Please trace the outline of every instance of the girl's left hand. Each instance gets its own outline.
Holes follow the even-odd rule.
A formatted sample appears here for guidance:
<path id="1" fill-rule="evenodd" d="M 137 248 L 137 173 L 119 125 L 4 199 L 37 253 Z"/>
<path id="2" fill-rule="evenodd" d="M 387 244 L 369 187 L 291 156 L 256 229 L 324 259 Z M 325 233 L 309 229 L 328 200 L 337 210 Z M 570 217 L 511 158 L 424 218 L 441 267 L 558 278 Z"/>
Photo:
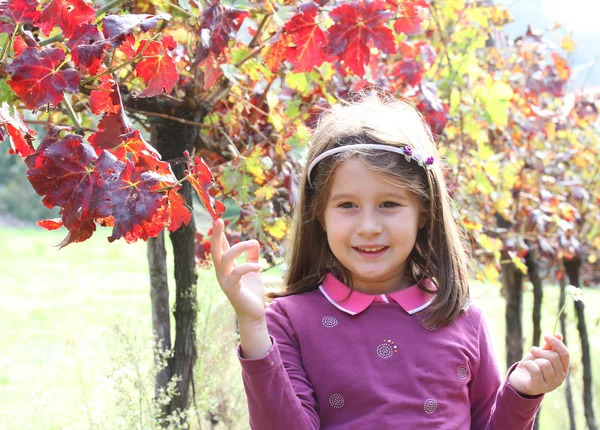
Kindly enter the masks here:
<path id="1" fill-rule="evenodd" d="M 569 352 L 566 346 L 562 341 L 562 335 L 558 333 L 553 336 L 544 336 L 546 343 L 542 348 L 536 347 L 532 347 L 529 354 L 523 359 L 509 376 L 508 382 L 517 392 L 523 395 L 533 396 L 543 394 L 552 391 L 562 384 L 568 374 L 569 366 Z"/>

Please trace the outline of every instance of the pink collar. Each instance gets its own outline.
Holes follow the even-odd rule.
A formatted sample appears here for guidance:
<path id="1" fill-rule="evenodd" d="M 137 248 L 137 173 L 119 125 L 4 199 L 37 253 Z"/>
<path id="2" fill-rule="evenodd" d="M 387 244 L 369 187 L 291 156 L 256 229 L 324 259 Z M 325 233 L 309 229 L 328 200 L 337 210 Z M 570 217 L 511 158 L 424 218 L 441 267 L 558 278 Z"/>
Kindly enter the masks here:
<path id="1" fill-rule="evenodd" d="M 387 294 L 373 295 L 366 294 L 358 291 L 353 291 L 349 298 L 350 288 L 330 273 L 328 273 L 319 288 L 324 296 L 337 308 L 351 315 L 355 315 L 363 311 L 375 301 L 382 301 L 388 304 L 392 300 L 396 302 L 409 314 L 413 314 L 426 308 L 433 302 L 434 296 L 427 293 L 421 289 L 416 284 L 404 289 Z M 436 290 L 437 288 L 431 279 L 427 278 L 421 282 L 428 288 Z"/>

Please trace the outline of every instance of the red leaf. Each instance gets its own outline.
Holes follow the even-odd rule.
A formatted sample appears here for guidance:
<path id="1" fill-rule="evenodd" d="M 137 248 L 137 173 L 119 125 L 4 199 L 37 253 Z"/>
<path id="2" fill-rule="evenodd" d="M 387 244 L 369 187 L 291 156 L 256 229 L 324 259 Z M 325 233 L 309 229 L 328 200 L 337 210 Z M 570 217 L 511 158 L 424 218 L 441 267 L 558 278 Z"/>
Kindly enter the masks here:
<path id="1" fill-rule="evenodd" d="M 417 7 L 428 7 L 427 2 L 416 0 L 418 1 L 403 1 L 399 3 L 401 16 L 394 22 L 394 30 L 399 34 L 413 35 L 419 33 L 422 29 L 422 19 L 419 15 Z"/>
<path id="2" fill-rule="evenodd" d="M 4 7 L 0 4 L 0 16 L 8 16 L 18 23 L 27 22 L 34 23 L 38 21 L 40 17 L 40 11 L 36 10 L 39 4 L 39 0 L 9 0 Z"/>
<path id="3" fill-rule="evenodd" d="M 47 37 L 55 26 L 60 27 L 64 35 L 68 38 L 72 37 L 77 27 L 86 24 L 93 22 L 96 18 L 95 10 L 82 0 L 51 0 L 44 8 L 41 13 L 39 26 Z"/>
<path id="4" fill-rule="evenodd" d="M 130 60 L 135 56 L 136 51 L 135 47 L 136 39 L 134 35 L 130 34 L 125 37 L 125 38 L 123 42 L 119 47 L 120 50 L 125 54 L 127 59 Z"/>
<path id="5" fill-rule="evenodd" d="M 201 157 L 194 157 L 193 160 L 186 149 L 184 154 L 188 160 L 188 168 L 185 173 L 194 188 L 198 194 L 204 206 L 214 220 L 218 219 L 225 212 L 225 206 L 221 202 L 214 199 L 209 195 L 209 187 L 214 183 L 214 178 L 210 170 Z"/>
<path id="6" fill-rule="evenodd" d="M 65 58 L 64 50 L 57 48 L 47 48 L 41 49 L 29 47 L 5 69 L 13 75 L 8 83 L 15 92 L 25 103 L 28 108 L 34 110 L 45 104 L 50 103 L 55 106 L 63 100 L 63 90 L 72 93 L 79 91 L 80 74 L 75 70 L 71 69 L 56 71 L 55 69 Z"/>
<path id="7" fill-rule="evenodd" d="M 433 83 L 422 83 L 419 87 L 421 91 L 420 95 L 420 100 L 417 106 L 425 118 L 427 123 L 430 127 L 431 131 L 434 136 L 441 134 L 448 120 L 449 114 L 449 106 L 441 101 L 437 93 L 437 89 Z"/>
<path id="8" fill-rule="evenodd" d="M 144 169 L 165 175 L 172 175 L 170 168 L 168 163 L 160 161 L 155 157 L 160 157 L 159 153 L 150 145 L 145 140 L 138 130 L 134 130 L 133 132 L 123 136 L 124 140 L 120 145 L 111 151 L 118 159 L 125 160 L 127 154 L 131 154 L 131 158 L 138 168 L 144 163 L 139 161 L 142 156 L 151 155 L 151 158 L 155 158 L 156 162 L 148 165 Z M 161 166 L 158 165 L 160 162 Z"/>
<path id="9" fill-rule="evenodd" d="M 104 150 L 110 151 L 122 144 L 124 140 L 122 136 L 130 131 L 128 124 L 124 122 L 124 116 L 119 114 L 109 113 L 102 118 L 99 123 L 96 132 L 88 137 L 88 141 L 99 156 Z M 115 154 L 121 160 L 124 157 L 120 157 Z"/>
<path id="10" fill-rule="evenodd" d="M 178 193 L 176 189 L 171 189 L 168 194 L 169 208 L 169 221 L 168 223 L 169 227 L 169 231 L 174 231 L 181 227 L 182 224 L 187 226 L 191 219 L 192 214 L 186 205 L 184 197 Z"/>
<path id="11" fill-rule="evenodd" d="M 264 57 L 265 65 L 270 71 L 275 72 L 286 58 L 287 51 L 292 42 L 290 34 L 280 32 L 273 37 L 273 38 L 269 40 L 268 45 L 269 47 L 267 53 Z"/>
<path id="12" fill-rule="evenodd" d="M 355 1 L 341 5 L 331 12 L 330 16 L 336 23 L 329 28 L 329 40 L 328 49 L 331 54 L 337 56 L 354 73 L 360 76 L 364 75 L 364 66 L 368 61 L 370 53 L 368 42 L 372 41 L 375 47 L 386 53 L 392 53 L 395 49 L 393 33 L 385 24 L 387 19 L 391 16 L 391 12 L 386 10 L 385 5 L 379 0 L 369 2 Z"/>
<path id="13" fill-rule="evenodd" d="M 43 228 L 49 230 L 55 230 L 63 226 L 63 222 L 62 222 L 61 218 L 53 218 L 55 219 L 50 219 L 38 221 L 37 224 L 38 225 Z"/>
<path id="14" fill-rule="evenodd" d="M 204 39 L 204 44 L 200 43 L 197 48 L 196 55 L 199 61 L 203 60 L 208 54 L 207 48 L 215 54 L 220 54 L 227 46 L 229 42 L 236 34 L 245 18 L 249 16 L 249 12 L 239 9 L 223 6 L 219 0 L 215 0 L 210 6 L 204 9 L 203 14 L 203 21 L 200 30 L 201 39 Z M 210 42 L 206 43 L 208 37 Z"/>
<path id="15" fill-rule="evenodd" d="M 96 74 L 101 64 L 108 43 L 98 30 L 97 25 L 87 24 L 76 28 L 73 37 L 67 42 L 67 46 L 72 49 L 72 57 L 75 64 L 82 73 L 89 73 L 92 75 Z"/>
<path id="16" fill-rule="evenodd" d="M 10 22 L 0 21 L 0 34 L 3 33 L 11 34 L 14 32 L 15 28 L 16 27 L 14 23 Z"/>
<path id="17" fill-rule="evenodd" d="M 222 75 L 222 71 L 220 67 L 221 62 L 216 58 L 212 52 L 200 63 L 205 66 L 204 73 L 204 83 L 203 88 L 206 90 L 210 89 L 214 84 L 218 78 Z"/>
<path id="18" fill-rule="evenodd" d="M 171 20 L 171 14 L 150 15 L 144 14 L 125 14 L 123 15 L 107 15 L 103 20 L 103 33 L 106 39 L 108 39 L 113 47 L 118 47 L 125 41 L 127 36 L 130 35 L 134 28 L 139 25 L 141 29 L 145 32 L 155 27 L 159 20 Z"/>
<path id="19" fill-rule="evenodd" d="M 320 66 L 325 59 L 325 48 L 327 41 L 325 34 L 317 24 L 316 19 L 318 8 L 313 4 L 309 4 L 299 13 L 291 18 L 286 24 L 284 28 L 284 32 L 291 36 L 291 40 L 285 52 L 286 59 L 293 64 L 296 72 L 306 72 L 311 71 L 313 67 Z"/>
<path id="20" fill-rule="evenodd" d="M 89 100 L 92 113 L 98 115 L 102 113 L 118 113 L 121 109 L 119 97 L 115 89 L 114 90 L 115 81 L 111 80 L 106 81 L 101 83 L 96 90 L 91 91 Z"/>
<path id="21" fill-rule="evenodd" d="M 45 206 L 49 208 L 56 206 L 64 207 L 69 201 L 76 210 L 88 211 L 93 184 L 90 174 L 96 160 L 96 155 L 90 146 L 82 143 L 82 137 L 71 134 L 59 141 L 55 141 L 53 136 L 35 152 L 25 159 L 29 169 L 27 173 L 28 178 L 35 191 L 40 195 L 44 197 L 42 201 Z"/>
<path id="22" fill-rule="evenodd" d="M 69 205 L 68 205 L 60 211 L 63 216 L 63 225 L 68 229 L 68 234 L 58 246 L 62 248 L 67 245 L 74 242 L 83 242 L 91 237 L 96 229 L 95 221 L 90 217 L 81 218 L 77 216 L 78 211 L 74 209 Z"/>
<path id="23" fill-rule="evenodd" d="M 3 102 L 0 108 L 0 141 L 4 140 L 6 137 L 5 131 L 3 129 L 4 126 L 8 132 L 10 145 L 13 151 L 23 158 L 33 153 L 35 150 L 32 143 L 35 135 L 35 132 L 28 127 L 19 116 L 16 112 L 14 117 L 10 113 L 10 106 L 5 102 Z"/>
<path id="24" fill-rule="evenodd" d="M 397 63 L 394 67 L 394 74 L 396 74 L 405 82 L 409 85 L 414 86 L 418 85 L 422 79 L 423 68 L 421 63 L 412 59 L 406 59 Z"/>
<path id="25" fill-rule="evenodd" d="M 166 176 L 156 172 L 150 171 L 133 164 L 132 160 L 127 160 L 124 168 L 114 180 L 107 181 L 103 189 L 104 193 L 103 198 L 96 207 L 96 216 L 112 216 L 114 220 L 114 226 L 109 241 L 113 241 L 123 237 L 128 241 L 147 238 L 157 234 L 164 228 L 165 207 L 168 203 L 165 192 L 154 191 L 157 187 L 165 183 L 175 184 L 176 180 L 173 175 Z M 156 215 L 159 219 L 155 220 Z"/>
<path id="26" fill-rule="evenodd" d="M 135 97 L 150 97 L 158 95 L 163 92 L 163 87 L 167 94 L 170 93 L 179 78 L 177 68 L 173 58 L 167 49 L 173 44 L 172 39 L 164 37 L 161 42 L 151 41 L 148 47 L 144 52 L 144 59 L 136 65 L 136 71 L 137 75 L 143 78 L 148 84 L 147 88 Z M 139 54 L 148 42 L 144 40 L 140 45 L 135 55 Z"/>
<path id="27" fill-rule="evenodd" d="M 14 40 L 13 45 L 15 56 L 20 56 L 23 52 L 28 46 L 24 40 L 21 36 L 17 36 Z"/>

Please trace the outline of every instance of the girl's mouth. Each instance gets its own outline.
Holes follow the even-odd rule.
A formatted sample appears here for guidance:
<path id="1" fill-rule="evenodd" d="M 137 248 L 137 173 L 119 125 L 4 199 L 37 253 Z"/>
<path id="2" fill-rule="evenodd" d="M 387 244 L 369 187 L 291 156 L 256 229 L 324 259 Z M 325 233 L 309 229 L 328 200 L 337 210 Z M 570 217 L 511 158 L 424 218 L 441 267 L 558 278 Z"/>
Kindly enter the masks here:
<path id="1" fill-rule="evenodd" d="M 354 250 L 360 255 L 365 258 L 376 258 L 385 252 L 389 247 L 387 246 L 379 246 L 377 247 L 353 247 Z"/>

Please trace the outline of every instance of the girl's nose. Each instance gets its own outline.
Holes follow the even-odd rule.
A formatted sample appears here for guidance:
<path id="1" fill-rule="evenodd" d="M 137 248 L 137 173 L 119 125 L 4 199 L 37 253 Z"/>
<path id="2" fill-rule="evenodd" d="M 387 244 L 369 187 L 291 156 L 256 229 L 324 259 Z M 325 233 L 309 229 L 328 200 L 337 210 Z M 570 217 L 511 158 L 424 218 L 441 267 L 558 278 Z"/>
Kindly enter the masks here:
<path id="1" fill-rule="evenodd" d="M 371 214 L 365 213 L 359 220 L 357 227 L 357 233 L 364 236 L 368 236 L 380 234 L 382 231 L 382 226 L 380 221 L 376 217 Z"/>

